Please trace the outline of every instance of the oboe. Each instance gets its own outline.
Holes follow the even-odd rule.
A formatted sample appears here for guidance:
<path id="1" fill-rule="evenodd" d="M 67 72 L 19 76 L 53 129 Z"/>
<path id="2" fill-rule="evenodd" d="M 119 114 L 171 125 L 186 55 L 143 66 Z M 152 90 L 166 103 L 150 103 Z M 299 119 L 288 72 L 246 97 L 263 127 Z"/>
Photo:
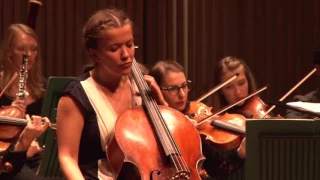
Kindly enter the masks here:
<path id="1" fill-rule="evenodd" d="M 20 69 L 19 76 L 18 93 L 16 94 L 18 99 L 23 100 L 28 96 L 28 92 L 26 90 L 27 78 L 28 74 L 27 67 L 28 61 L 28 57 L 25 53 L 23 56 L 22 63 Z"/>

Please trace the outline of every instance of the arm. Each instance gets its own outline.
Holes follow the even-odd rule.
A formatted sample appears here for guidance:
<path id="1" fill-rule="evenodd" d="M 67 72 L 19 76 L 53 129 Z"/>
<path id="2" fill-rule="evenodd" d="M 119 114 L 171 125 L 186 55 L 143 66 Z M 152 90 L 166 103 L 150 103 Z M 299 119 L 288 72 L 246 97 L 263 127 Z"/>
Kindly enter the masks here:
<path id="1" fill-rule="evenodd" d="M 61 166 L 61 169 L 67 179 L 75 179 L 80 180 L 84 178 L 79 168 L 78 163 L 78 158 L 79 150 L 81 135 L 84 124 L 84 118 L 80 110 L 72 98 L 68 96 L 63 96 L 59 101 L 58 105 L 57 118 L 57 133 L 59 161 Z"/>
<path id="2" fill-rule="evenodd" d="M 15 144 L 10 148 L 7 156 L 6 156 L 4 161 L 7 162 L 11 163 L 13 167 L 12 171 L 8 173 L 3 173 L 0 175 L 0 179 L 11 179 L 20 171 L 23 166 L 26 159 L 26 152 L 30 146 L 33 140 L 40 136 L 47 128 L 49 126 L 50 122 L 48 118 L 43 118 L 39 116 L 32 116 L 32 121 L 28 115 L 27 114 L 26 118 L 28 122 L 27 125 L 21 134 L 16 144 Z"/>

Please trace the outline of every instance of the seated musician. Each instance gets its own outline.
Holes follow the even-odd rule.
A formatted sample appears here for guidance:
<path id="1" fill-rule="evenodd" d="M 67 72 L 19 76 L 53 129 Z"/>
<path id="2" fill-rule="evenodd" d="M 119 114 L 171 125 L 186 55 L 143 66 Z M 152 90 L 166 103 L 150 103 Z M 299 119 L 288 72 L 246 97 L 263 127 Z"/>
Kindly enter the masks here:
<path id="1" fill-rule="evenodd" d="M 10 172 L 5 173 L 5 172 L 0 173 L 0 179 L 3 180 L 9 179 L 13 179 L 16 174 L 20 171 L 24 164 L 27 157 L 27 151 L 34 140 L 35 139 L 41 135 L 46 130 L 50 123 L 49 119 L 47 118 L 43 118 L 39 116 L 32 116 L 31 120 L 30 118 L 27 114 L 27 125 L 22 132 L 18 140 L 10 146 L 10 147 L 6 152 L 2 152 L 2 154 L 6 154 L 4 156 L 3 162 L 7 162 L 11 164 L 13 168 Z"/>
<path id="2" fill-rule="evenodd" d="M 183 67 L 175 61 L 169 60 L 164 61 L 159 61 L 150 69 L 149 75 L 154 77 L 156 81 L 159 85 L 162 93 L 169 106 L 179 111 L 184 112 L 188 107 L 188 94 L 191 88 L 191 82 L 187 80 L 186 76 L 185 76 Z M 222 152 L 216 149 L 207 148 L 206 144 L 203 144 L 203 153 L 207 158 L 204 163 L 204 167 L 212 179 L 224 179 L 232 173 L 242 166 L 245 155 L 245 139 L 239 147 L 229 152 Z"/>
<path id="3" fill-rule="evenodd" d="M 34 30 L 26 25 L 22 24 L 11 24 L 8 28 L 3 40 L 1 49 L 2 53 L 0 60 L 2 68 L 0 74 L 0 91 L 5 91 L 0 98 L 0 106 L 15 106 L 20 108 L 22 113 L 33 115 L 40 115 L 45 91 L 45 80 L 42 74 L 42 65 L 41 67 L 42 60 L 38 36 Z M 15 178 L 16 180 L 21 179 L 33 179 L 36 175 L 41 159 L 41 153 L 43 150 L 36 141 L 32 142 L 29 150 L 27 154 L 27 160 L 22 170 Z M 20 72 L 22 64 L 22 59 L 24 53 L 28 56 L 27 67 L 28 74 L 27 75 L 26 82 L 24 90 L 28 92 L 28 95 L 24 98 L 17 98 L 17 92 L 21 91 L 20 84 L 20 78 L 25 78 L 17 76 L 7 88 L 6 87 L 9 83 L 11 78 L 16 72 Z"/>
<path id="4" fill-rule="evenodd" d="M 141 105 L 141 98 L 136 96 L 137 92 L 134 90 L 135 84 L 133 80 L 130 76 L 135 50 L 133 32 L 133 24 L 127 15 L 122 11 L 118 9 L 103 9 L 96 12 L 89 18 L 84 27 L 83 32 L 83 41 L 92 61 L 87 71 L 68 84 L 58 104 L 57 115 L 57 131 L 59 160 L 62 171 L 66 179 L 75 179 L 79 180 L 84 179 L 115 179 L 106 155 L 106 145 L 109 144 L 114 134 L 113 130 L 117 119 L 120 114 L 126 110 L 136 106 Z M 149 76 L 144 77 L 150 87 L 152 92 L 159 96 L 156 97 L 158 104 L 167 105 L 163 98 L 159 88 L 153 78 Z"/>

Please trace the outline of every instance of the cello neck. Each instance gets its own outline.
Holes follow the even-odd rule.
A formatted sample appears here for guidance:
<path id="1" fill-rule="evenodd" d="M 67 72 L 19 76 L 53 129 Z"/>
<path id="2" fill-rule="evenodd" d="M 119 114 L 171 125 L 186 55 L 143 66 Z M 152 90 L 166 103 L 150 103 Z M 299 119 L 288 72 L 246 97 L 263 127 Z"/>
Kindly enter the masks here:
<path id="1" fill-rule="evenodd" d="M 135 59 L 133 59 L 132 68 L 132 74 L 136 84 L 139 90 L 141 97 L 150 120 L 153 126 L 162 147 L 164 151 L 167 156 L 174 155 L 182 155 L 172 136 L 161 114 L 158 106 L 156 102 L 150 95 L 151 90 L 150 89 L 148 85 L 144 79 L 143 75 Z"/>

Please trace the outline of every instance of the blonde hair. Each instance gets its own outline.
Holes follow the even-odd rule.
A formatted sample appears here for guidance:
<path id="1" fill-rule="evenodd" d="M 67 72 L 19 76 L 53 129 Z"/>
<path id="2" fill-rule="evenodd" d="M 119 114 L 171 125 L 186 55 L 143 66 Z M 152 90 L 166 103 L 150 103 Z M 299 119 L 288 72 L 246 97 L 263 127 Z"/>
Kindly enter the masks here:
<path id="1" fill-rule="evenodd" d="M 129 23 L 132 27 L 132 22 L 129 18 L 123 11 L 116 9 L 104 9 L 96 12 L 89 18 L 85 25 L 83 29 L 83 37 L 84 43 L 87 49 L 91 48 L 96 49 L 97 47 L 97 41 L 99 40 L 101 31 L 108 30 L 108 29 L 121 27 Z"/>
<path id="2" fill-rule="evenodd" d="M 13 75 L 16 71 L 13 66 L 10 62 L 10 58 L 8 56 L 8 52 L 15 38 L 18 34 L 23 33 L 27 34 L 35 39 L 38 45 L 37 48 L 38 53 L 34 64 L 32 68 L 28 72 L 27 86 L 29 89 L 28 93 L 34 98 L 38 99 L 44 96 L 45 90 L 43 85 L 42 62 L 39 43 L 38 37 L 33 29 L 23 24 L 12 24 L 8 29 L 4 38 L 2 45 L 0 57 L 0 61 L 2 69 L 3 74 L 1 78 L 0 87 L 1 91 L 5 87 Z M 8 90 L 4 94 L 9 97 L 13 99 L 17 96 L 11 91 L 12 87 L 11 85 Z"/>

